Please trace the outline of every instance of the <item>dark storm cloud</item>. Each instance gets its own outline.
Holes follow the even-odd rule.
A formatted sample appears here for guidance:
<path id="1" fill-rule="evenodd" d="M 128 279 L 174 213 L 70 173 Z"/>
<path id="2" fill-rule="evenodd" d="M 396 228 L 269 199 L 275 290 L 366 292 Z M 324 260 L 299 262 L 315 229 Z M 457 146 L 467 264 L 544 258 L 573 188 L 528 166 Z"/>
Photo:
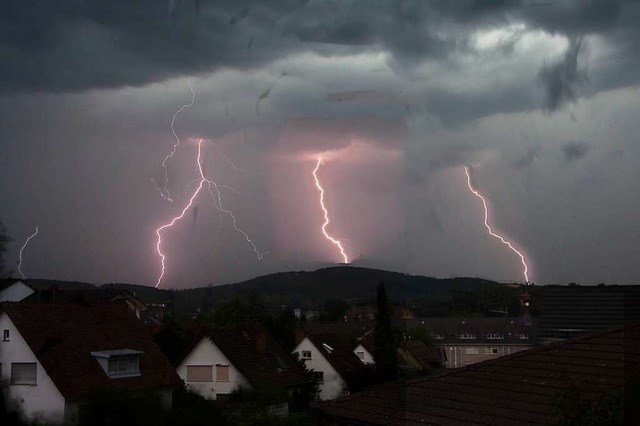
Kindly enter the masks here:
<path id="1" fill-rule="evenodd" d="M 569 141 L 564 144 L 561 149 L 563 154 L 563 157 L 566 162 L 572 162 L 580 159 L 584 157 L 588 153 L 590 149 L 590 145 L 587 143 L 583 143 L 575 141 Z"/>
<path id="2" fill-rule="evenodd" d="M 638 6 L 622 1 L 558 1 L 550 4 L 524 0 L 462 1 L 457 2 L 409 0 L 308 2 L 303 0 L 281 0 L 272 2 L 183 0 L 151 1 L 115 1 L 97 0 L 62 2 L 7 0 L 0 18 L 0 72 L 4 76 L 0 85 L 1 91 L 66 91 L 145 84 L 181 75 L 205 73 L 226 67 L 245 69 L 264 65 L 295 52 L 314 50 L 326 55 L 353 50 L 380 48 L 390 53 L 390 63 L 398 73 L 430 58 L 446 58 L 470 49 L 469 38 L 473 31 L 522 20 L 532 29 L 539 28 L 576 37 L 586 34 L 620 31 L 622 25 L 631 28 L 638 22 L 628 17 L 638 13 Z M 562 90 L 559 102 L 567 92 Z"/>
<path id="3" fill-rule="evenodd" d="M 578 57 L 584 50 L 584 43 L 581 37 L 573 40 L 561 60 L 544 67 L 540 72 L 540 78 L 545 88 L 546 98 L 546 108 L 550 111 L 556 110 L 562 106 L 567 102 L 575 100 L 577 95 L 576 89 L 578 84 L 582 81 L 586 79 L 586 75 L 578 68 Z"/>

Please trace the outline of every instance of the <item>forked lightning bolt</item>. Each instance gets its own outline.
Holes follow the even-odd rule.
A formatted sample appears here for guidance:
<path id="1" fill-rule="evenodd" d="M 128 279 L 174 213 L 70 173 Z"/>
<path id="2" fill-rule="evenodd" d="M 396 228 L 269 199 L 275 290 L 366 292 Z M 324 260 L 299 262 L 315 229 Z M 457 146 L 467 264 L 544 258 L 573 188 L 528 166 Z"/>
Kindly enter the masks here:
<path id="1" fill-rule="evenodd" d="M 18 269 L 19 273 L 24 280 L 26 278 L 24 274 L 21 269 L 23 252 L 27 246 L 30 240 L 38 234 L 39 230 L 37 225 L 33 234 L 28 237 L 21 248 L 19 252 Z"/>
<path id="2" fill-rule="evenodd" d="M 170 192 L 168 188 L 169 179 L 168 175 L 167 164 L 168 160 L 174 156 L 180 144 L 180 139 L 175 130 L 174 126 L 176 119 L 181 112 L 185 109 L 191 107 L 195 102 L 195 97 L 196 95 L 190 82 L 189 77 L 187 80 L 189 88 L 191 92 L 192 96 L 191 102 L 182 106 L 173 116 L 171 123 L 171 129 L 174 136 L 176 140 L 173 146 L 171 151 L 164 159 L 161 164 L 163 168 L 164 174 L 164 184 L 163 188 L 157 187 L 162 197 L 171 202 L 173 202 Z"/>
<path id="3" fill-rule="evenodd" d="M 473 188 L 469 171 L 469 167 L 465 166 L 465 171 L 467 179 L 467 183 L 469 188 L 471 192 L 479 198 L 482 202 L 484 209 L 484 224 L 487 229 L 489 234 L 494 237 L 500 240 L 504 244 L 511 250 L 518 255 L 520 259 L 523 266 L 523 273 L 525 280 L 525 284 L 529 284 L 528 270 L 528 266 L 525 259 L 524 255 L 517 249 L 508 241 L 504 239 L 501 235 L 494 233 L 489 223 L 488 214 L 488 207 L 485 199 L 478 191 Z"/>
<path id="4" fill-rule="evenodd" d="M 199 174 L 198 185 L 179 215 L 175 217 L 169 222 L 163 225 L 156 230 L 157 237 L 156 250 L 161 259 L 161 272 L 155 285 L 156 289 L 159 286 L 165 273 L 165 261 L 166 257 L 162 250 L 162 231 L 173 226 L 177 222 L 183 218 L 187 212 L 192 206 L 194 201 L 202 189 L 206 185 L 214 200 L 214 204 L 217 199 L 217 207 L 223 212 L 232 217 L 234 228 L 243 235 L 253 248 L 259 261 L 269 252 L 259 252 L 256 246 L 245 232 L 237 226 L 237 220 L 231 211 L 227 210 L 223 207 L 221 194 L 219 189 L 219 185 L 213 181 L 206 178 L 201 160 L 202 154 L 202 148 L 203 138 L 198 141 L 197 163 Z"/>
<path id="5" fill-rule="evenodd" d="M 322 226 L 322 232 L 327 240 L 334 244 L 339 250 L 343 258 L 345 264 L 349 263 L 347 254 L 345 252 L 344 248 L 341 243 L 341 241 L 334 238 L 327 233 L 326 228 L 330 222 L 328 211 L 324 204 L 324 190 L 321 185 L 318 177 L 317 173 L 323 161 L 321 157 L 319 157 L 315 168 L 313 171 L 314 178 L 316 187 L 320 193 L 320 206 L 323 211 L 324 215 L 324 222 Z"/>

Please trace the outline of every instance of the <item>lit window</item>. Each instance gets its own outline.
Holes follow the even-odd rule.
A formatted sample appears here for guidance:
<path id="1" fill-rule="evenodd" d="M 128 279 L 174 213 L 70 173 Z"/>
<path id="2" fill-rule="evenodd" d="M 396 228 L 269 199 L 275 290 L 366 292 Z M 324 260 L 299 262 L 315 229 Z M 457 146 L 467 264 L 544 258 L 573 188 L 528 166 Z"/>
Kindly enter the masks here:
<path id="1" fill-rule="evenodd" d="M 309 350 L 303 350 L 302 353 L 302 359 L 304 359 L 311 360 L 312 358 L 311 351 Z"/>
<path id="2" fill-rule="evenodd" d="M 221 382 L 228 382 L 229 380 L 229 365 L 216 365 L 216 381 Z"/>
<path id="3" fill-rule="evenodd" d="M 9 341 L 10 335 L 10 331 L 8 329 L 4 329 L 6 330 L 3 330 L 3 341 Z"/>
<path id="4" fill-rule="evenodd" d="M 187 375 L 186 382 L 213 382 L 213 365 L 187 365 Z"/>
<path id="5" fill-rule="evenodd" d="M 504 335 L 501 333 L 487 333 L 487 339 L 494 340 L 500 339 L 504 339 Z"/>
<path id="6" fill-rule="evenodd" d="M 485 354 L 497 354 L 499 353 L 499 349 L 496 347 L 486 347 L 485 350 Z"/>
<path id="7" fill-rule="evenodd" d="M 37 385 L 37 363 L 11 363 L 11 385 Z"/>

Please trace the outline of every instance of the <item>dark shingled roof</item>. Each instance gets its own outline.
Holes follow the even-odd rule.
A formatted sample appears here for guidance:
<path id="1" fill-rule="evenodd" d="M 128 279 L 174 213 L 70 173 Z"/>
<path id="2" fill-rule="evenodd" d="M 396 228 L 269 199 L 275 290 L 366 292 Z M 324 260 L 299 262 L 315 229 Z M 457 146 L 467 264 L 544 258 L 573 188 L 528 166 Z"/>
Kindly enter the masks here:
<path id="1" fill-rule="evenodd" d="M 202 339 L 208 337 L 224 354 L 229 360 L 245 377 L 252 385 L 257 386 L 267 384 L 286 388 L 297 387 L 305 383 L 307 379 L 302 369 L 293 359 L 261 326 L 252 324 L 230 328 L 206 328 L 195 340 L 194 344 L 181 358 L 180 363 Z"/>
<path id="2" fill-rule="evenodd" d="M 43 367 L 65 399 L 74 399 L 84 397 L 94 388 L 109 388 L 135 390 L 148 390 L 180 386 L 182 381 L 154 341 L 124 302 L 113 302 L 88 306 L 77 304 L 39 304 L 5 303 L 0 306 L 0 315 L 6 312 Z M 139 361 L 140 377 L 109 378 L 91 352 L 115 350 L 130 349 L 144 352 Z"/>
<path id="3" fill-rule="evenodd" d="M 411 354 L 424 370 L 428 370 L 435 366 L 443 366 L 446 359 L 445 351 L 441 348 L 426 345 L 422 342 L 417 340 L 409 340 L 400 343 L 400 348 Z"/>
<path id="4" fill-rule="evenodd" d="M 559 394 L 572 382 L 587 400 L 594 400 L 604 392 L 624 389 L 626 378 L 638 373 L 640 350 L 640 321 L 613 330 L 558 343 L 469 366 L 433 377 L 373 387 L 358 394 L 318 404 L 314 410 L 325 419 L 348 424 L 395 425 L 440 425 L 463 424 L 519 425 L 548 423 L 556 409 Z"/>

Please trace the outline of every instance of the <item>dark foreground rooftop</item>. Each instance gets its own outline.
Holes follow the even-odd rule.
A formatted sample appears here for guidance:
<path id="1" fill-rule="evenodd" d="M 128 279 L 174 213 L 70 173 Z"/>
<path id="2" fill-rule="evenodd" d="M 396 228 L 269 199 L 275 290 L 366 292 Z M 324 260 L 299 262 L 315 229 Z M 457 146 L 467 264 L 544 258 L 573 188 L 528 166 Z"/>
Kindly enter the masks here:
<path id="1" fill-rule="evenodd" d="M 518 425 L 548 424 L 558 412 L 559 404 L 568 390 L 576 389 L 573 395 L 585 401 L 602 401 L 603 396 L 623 392 L 632 375 L 637 375 L 640 364 L 640 322 L 633 322 L 612 330 L 518 353 L 497 359 L 473 365 L 437 376 L 373 387 L 358 394 L 318 404 L 314 409 L 325 424 L 354 425 L 440 425 L 463 424 Z"/>

